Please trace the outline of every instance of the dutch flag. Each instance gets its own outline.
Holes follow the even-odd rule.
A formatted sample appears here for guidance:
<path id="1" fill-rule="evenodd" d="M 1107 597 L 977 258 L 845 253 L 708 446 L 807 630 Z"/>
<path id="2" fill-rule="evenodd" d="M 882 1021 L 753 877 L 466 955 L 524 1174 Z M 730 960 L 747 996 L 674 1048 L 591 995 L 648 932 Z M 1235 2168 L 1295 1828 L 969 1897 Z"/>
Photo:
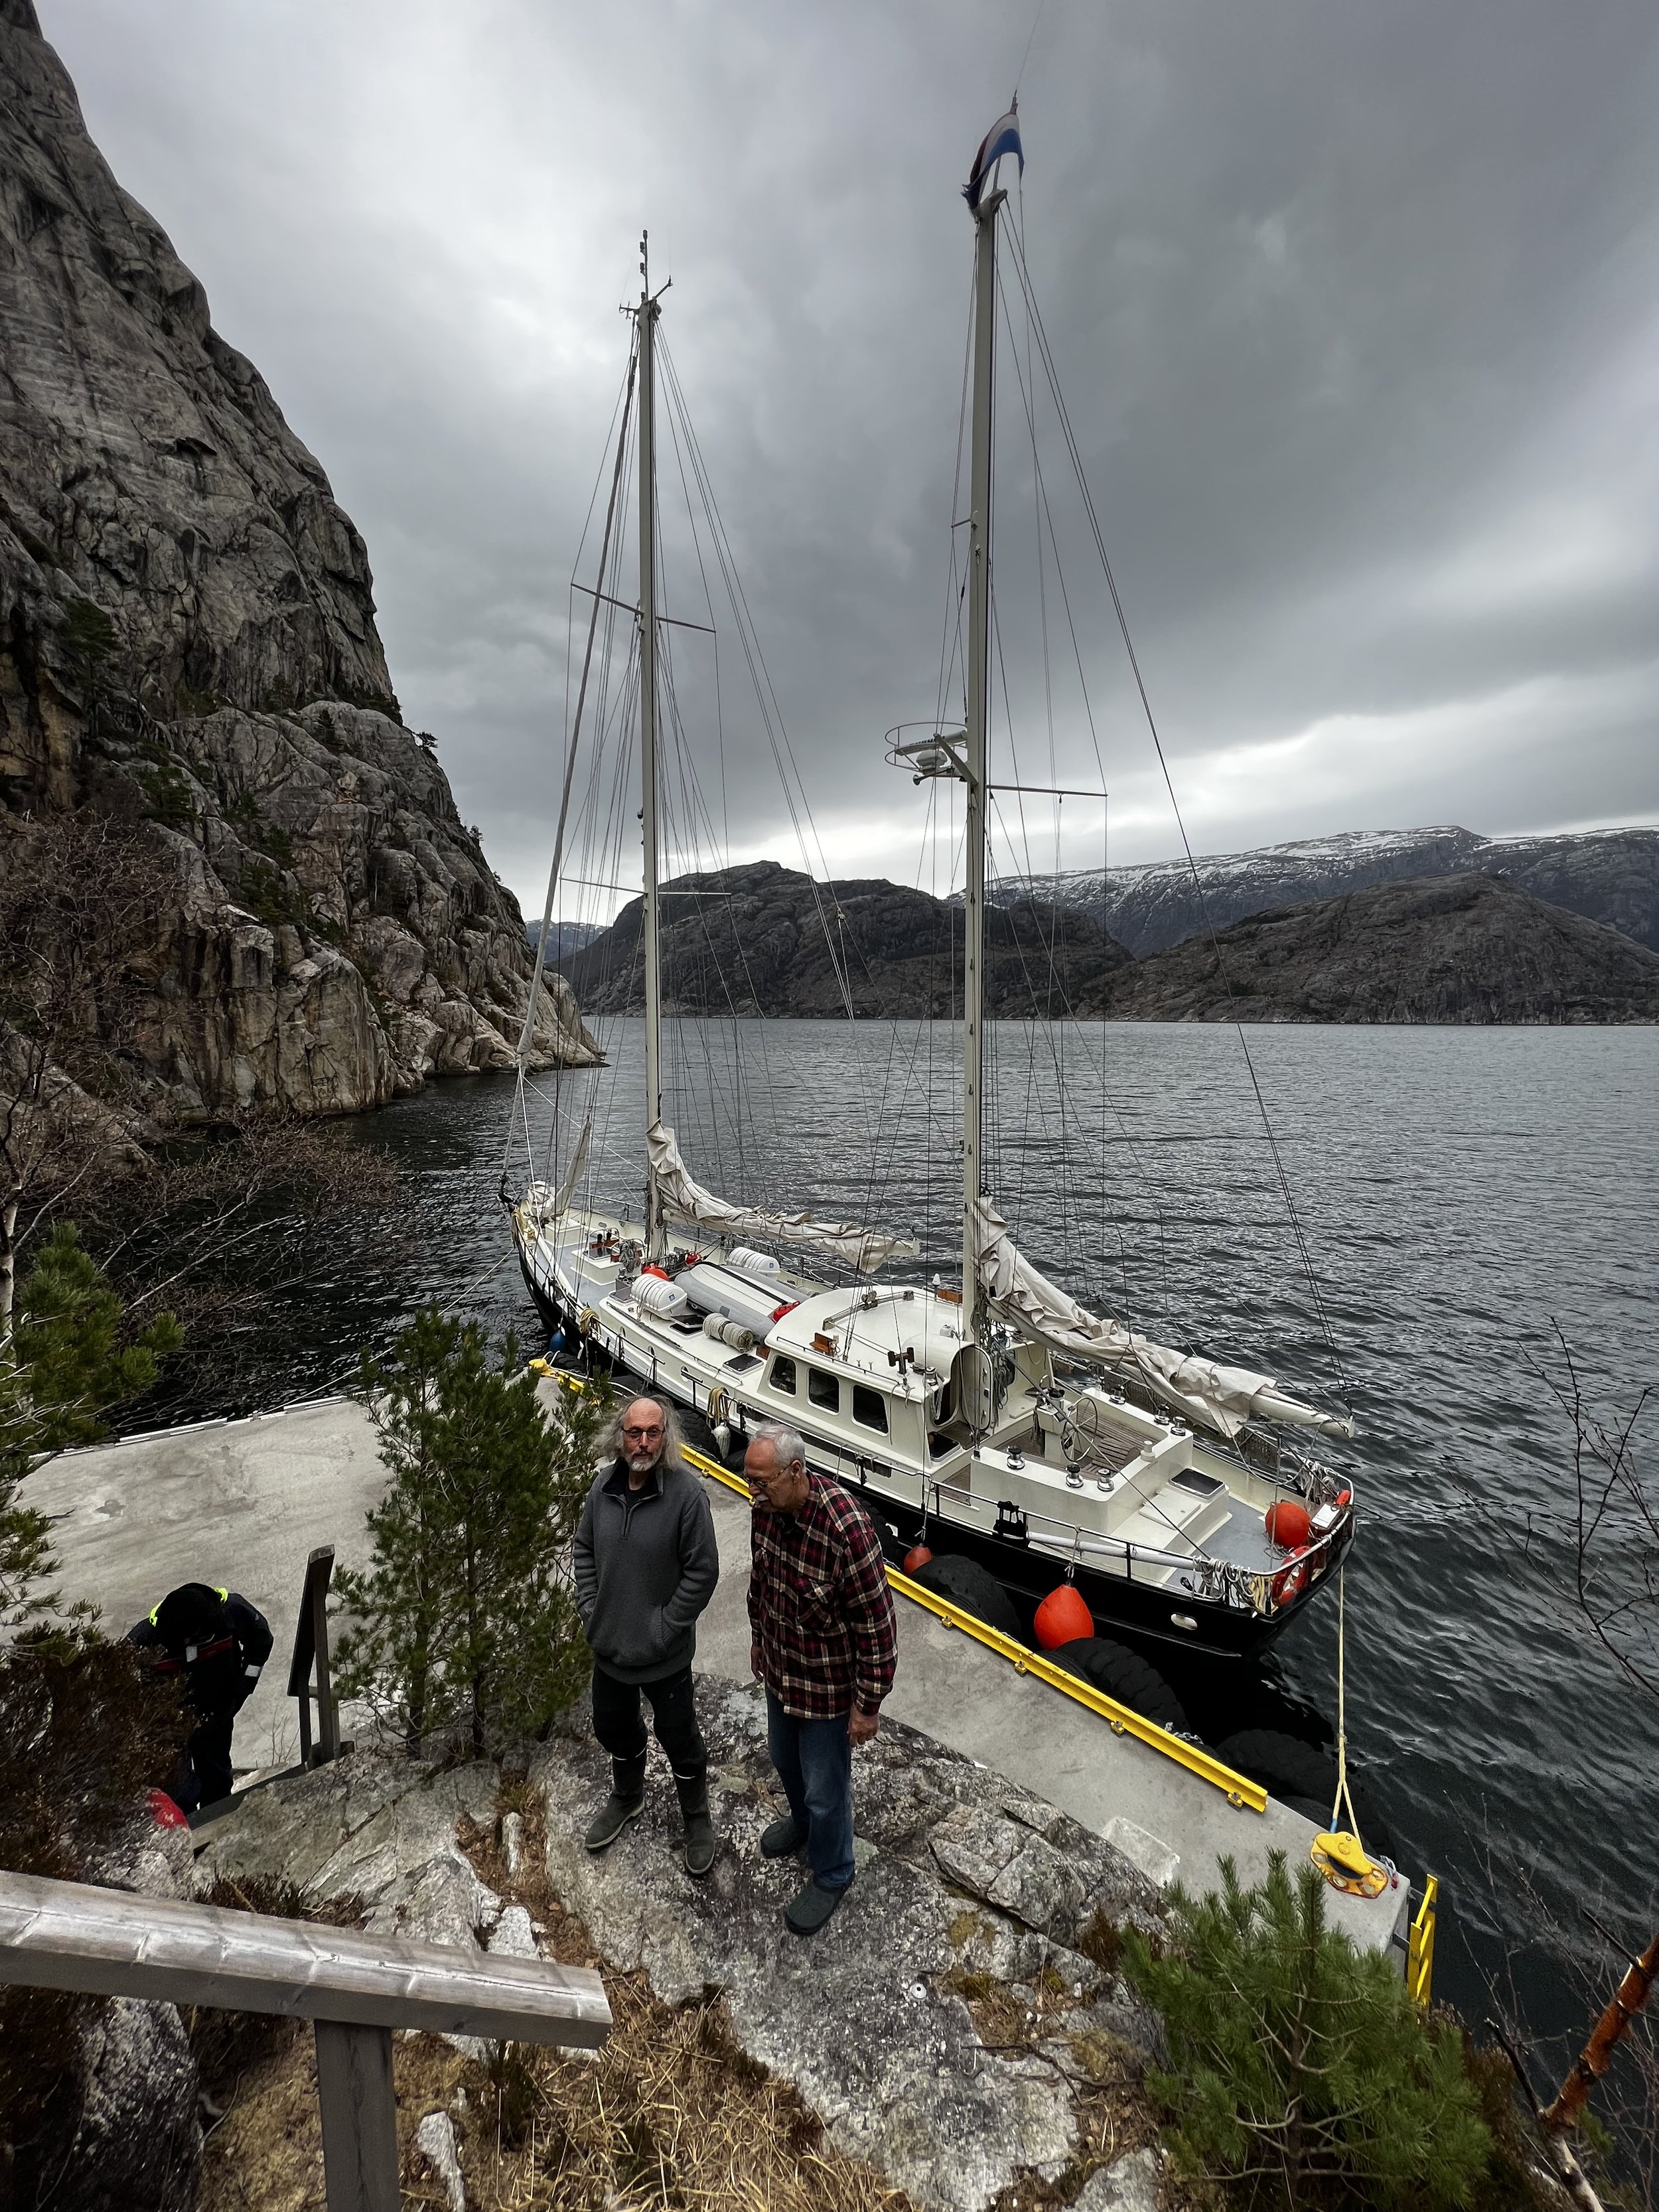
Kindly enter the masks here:
<path id="1" fill-rule="evenodd" d="M 994 125 L 981 143 L 974 161 L 970 178 L 963 191 L 971 209 L 977 209 L 984 188 L 1000 157 L 1011 154 L 1018 159 L 1023 177 L 1024 156 L 1018 118 L 1017 94 L 1008 112 Z"/>

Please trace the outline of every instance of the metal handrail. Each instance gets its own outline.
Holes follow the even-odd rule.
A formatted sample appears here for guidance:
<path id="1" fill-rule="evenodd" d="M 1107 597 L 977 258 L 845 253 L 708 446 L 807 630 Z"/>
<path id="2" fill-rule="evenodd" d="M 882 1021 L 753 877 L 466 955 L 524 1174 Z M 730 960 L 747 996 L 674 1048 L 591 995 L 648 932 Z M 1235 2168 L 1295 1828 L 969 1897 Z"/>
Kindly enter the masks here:
<path id="1" fill-rule="evenodd" d="M 596 2047 L 605 2041 L 612 2020 L 600 1976 L 589 1969 L 407 1941 L 170 1899 L 0 1872 L 0 1983 L 312 2020 L 314 2026 L 328 2212 L 398 2212 L 400 2197 L 391 2036 L 393 2027 L 501 2040 Z"/>
<path id="2" fill-rule="evenodd" d="M 297 1701 L 301 1764 L 308 1766 L 329 1763 L 340 1754 L 337 1702 L 331 1692 L 326 1602 L 336 1555 L 332 1545 L 314 1548 L 308 1556 L 289 1669 L 288 1694 Z M 317 1741 L 313 1748 L 312 1732 L 312 1705 L 317 1709 Z"/>

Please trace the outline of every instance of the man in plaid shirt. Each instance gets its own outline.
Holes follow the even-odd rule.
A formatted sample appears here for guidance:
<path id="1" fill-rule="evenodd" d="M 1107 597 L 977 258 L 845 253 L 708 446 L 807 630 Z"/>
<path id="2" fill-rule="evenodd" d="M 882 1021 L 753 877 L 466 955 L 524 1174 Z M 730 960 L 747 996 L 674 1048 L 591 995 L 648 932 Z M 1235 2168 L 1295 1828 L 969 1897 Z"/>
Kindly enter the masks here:
<path id="1" fill-rule="evenodd" d="M 896 1662 L 896 1620 L 878 1535 L 863 1506 L 837 1483 L 806 1469 L 803 1438 L 783 1425 L 769 1425 L 749 1444 L 744 1466 L 753 1500 L 751 1572 L 748 1595 L 753 1671 L 767 1686 L 769 1751 L 791 1810 L 763 1831 L 759 1847 L 770 1858 L 806 1850 L 812 1879 L 785 1911 L 786 1923 L 797 1935 L 811 1936 L 830 1919 L 854 1877 L 851 1751 L 878 1733 L 879 1705 L 892 1686 Z"/>

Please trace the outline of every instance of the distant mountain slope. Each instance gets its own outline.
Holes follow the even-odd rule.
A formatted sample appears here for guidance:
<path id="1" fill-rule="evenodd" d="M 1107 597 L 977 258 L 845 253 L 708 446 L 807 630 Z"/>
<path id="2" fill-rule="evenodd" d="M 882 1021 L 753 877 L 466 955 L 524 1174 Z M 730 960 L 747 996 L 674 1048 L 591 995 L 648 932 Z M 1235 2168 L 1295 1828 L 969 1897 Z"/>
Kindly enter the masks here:
<path id="1" fill-rule="evenodd" d="M 1333 1023 L 1468 1024 L 1577 1024 L 1659 1022 L 1659 954 L 1633 944 L 1614 928 L 1551 906 L 1509 879 L 1460 874 L 1375 884 L 1340 897 L 1248 918 L 1210 937 L 1196 938 L 1120 969 L 1085 994 L 1080 1009 L 1116 1019 Z"/>
<path id="2" fill-rule="evenodd" d="M 838 963 L 859 1014 L 902 1018 L 949 1016 L 960 1007 L 960 911 L 919 890 L 874 878 L 822 884 L 769 861 L 709 873 L 683 876 L 665 887 L 661 952 L 665 1005 L 677 1013 L 831 1017 L 845 1011 Z M 1065 1012 L 1079 992 L 1130 959 L 1085 914 L 1062 909 L 1055 933 L 1049 911 L 1025 905 L 988 914 L 987 995 L 993 1013 Z M 641 902 L 635 899 L 601 937 L 558 963 L 587 1015 L 638 1012 L 643 1007 L 640 946 Z"/>
<path id="3" fill-rule="evenodd" d="M 560 921 L 552 924 L 549 933 L 549 957 L 554 963 L 580 950 L 604 933 L 605 924 Z M 540 919 L 528 921 L 526 926 L 526 941 L 532 950 L 538 945 L 541 931 Z"/>
<path id="4" fill-rule="evenodd" d="M 1550 903 L 1616 927 L 1638 943 L 1659 951 L 1659 830 L 1638 829 L 1493 841 L 1457 826 L 1397 831 L 1349 832 L 1242 853 L 1199 857 L 1196 864 L 1202 899 L 1185 859 L 1113 869 L 1073 872 L 1056 878 L 1004 878 L 994 894 L 1001 902 L 1061 902 L 1088 913 L 1139 958 L 1256 913 L 1340 895 L 1383 882 L 1469 872 L 1504 876 Z"/>

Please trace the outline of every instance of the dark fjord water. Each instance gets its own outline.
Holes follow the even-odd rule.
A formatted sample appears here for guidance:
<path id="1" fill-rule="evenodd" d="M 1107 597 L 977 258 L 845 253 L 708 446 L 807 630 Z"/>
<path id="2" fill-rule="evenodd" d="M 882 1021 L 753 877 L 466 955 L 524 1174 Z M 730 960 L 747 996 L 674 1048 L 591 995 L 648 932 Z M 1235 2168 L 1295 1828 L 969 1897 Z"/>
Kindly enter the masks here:
<path id="1" fill-rule="evenodd" d="M 1513 1878 L 1526 1868 L 1565 1933 L 1597 1953 L 1575 1909 L 1587 1899 L 1629 1936 L 1654 1924 L 1659 1772 L 1655 1718 L 1516 1555 L 1528 1515 L 1565 1496 L 1571 1433 L 1524 1362 L 1553 1358 L 1555 1325 L 1576 1349 L 1597 1401 L 1626 1408 L 1659 1373 L 1653 1267 L 1659 1234 L 1659 1032 L 1652 1030 L 1269 1029 L 1249 1036 L 1361 1430 L 1345 1455 L 1358 1475 L 1364 1522 L 1347 1579 L 1349 1725 L 1408 1867 L 1441 1872 L 1448 1901 L 1437 1986 L 1478 2020 L 1489 2007 L 1483 1978 L 1518 1948 L 1522 1987 L 1541 2027 L 1583 2020 L 1538 1954 Z M 994 1185 L 1024 1246 L 1084 1297 L 1105 1300 L 1152 1332 L 1261 1367 L 1303 1389 L 1336 1389 L 1235 1033 L 1188 1025 L 1041 1029 L 994 1024 Z M 684 1029 L 673 1058 L 672 1112 L 695 1173 L 721 1188 L 927 1230 L 933 1265 L 945 1265 L 953 1193 L 956 1032 L 932 1024 L 901 1037 L 798 1023 Z M 422 1298 L 435 1297 L 533 1334 L 534 1315 L 507 1250 L 497 1190 L 514 1086 L 492 1078 L 447 1083 L 354 1127 L 397 1158 L 417 1235 L 397 1256 L 369 1233 L 330 1239 L 271 1322 L 247 1387 L 266 1406 L 324 1385 Z M 625 1198 L 639 1190 L 638 1024 L 613 1027 L 597 1133 L 602 1188 Z M 1328 1713 L 1334 1711 L 1335 1604 L 1325 1603 L 1277 1648 L 1284 1677 Z M 544 1145 L 551 1103 L 580 1117 L 589 1079 L 541 1079 L 531 1136 Z"/>

